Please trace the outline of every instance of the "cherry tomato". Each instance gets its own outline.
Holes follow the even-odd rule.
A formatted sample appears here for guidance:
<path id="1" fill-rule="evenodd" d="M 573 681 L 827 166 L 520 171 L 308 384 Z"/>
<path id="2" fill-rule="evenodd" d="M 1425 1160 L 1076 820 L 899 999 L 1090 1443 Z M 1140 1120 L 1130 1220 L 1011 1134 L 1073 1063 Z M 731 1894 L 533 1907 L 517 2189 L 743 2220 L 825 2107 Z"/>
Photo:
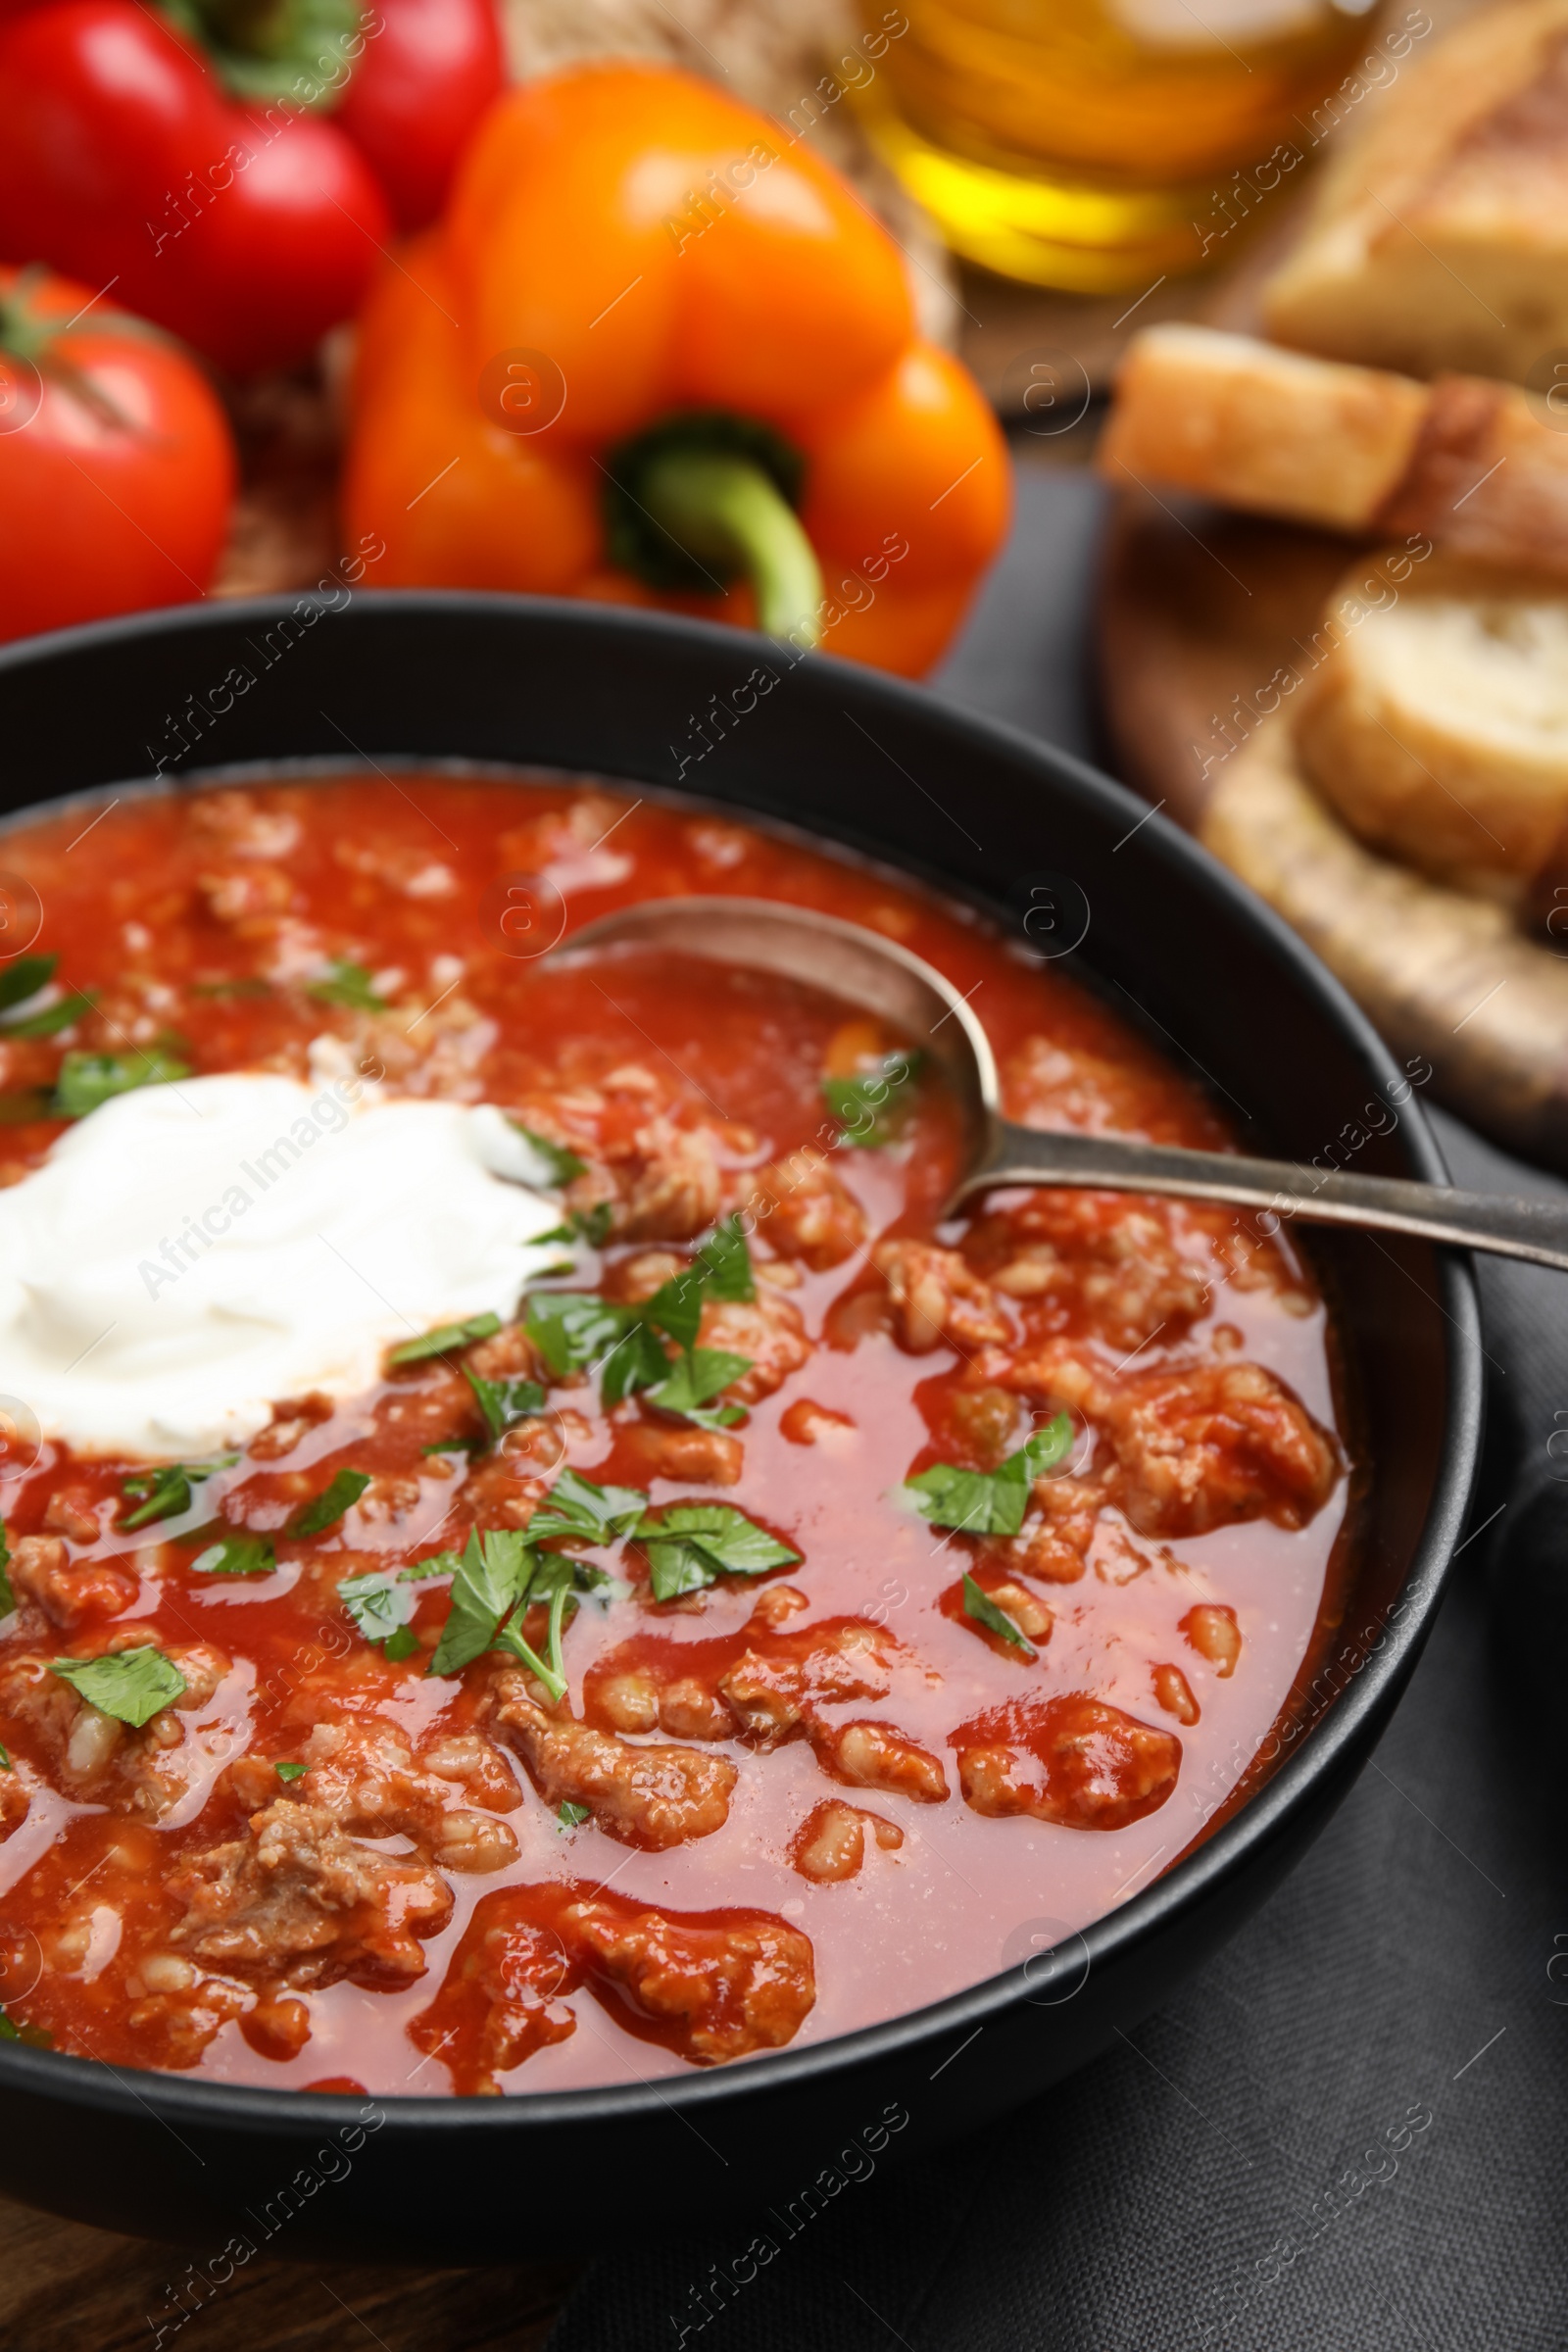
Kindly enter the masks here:
<path id="1" fill-rule="evenodd" d="M 0 640 L 148 607 L 189 601 L 206 593 L 222 551 L 236 480 L 236 457 L 224 413 L 200 368 L 169 340 L 94 302 L 94 289 L 63 278 L 0 270 L 0 499 L 6 561 L 0 567 Z"/>

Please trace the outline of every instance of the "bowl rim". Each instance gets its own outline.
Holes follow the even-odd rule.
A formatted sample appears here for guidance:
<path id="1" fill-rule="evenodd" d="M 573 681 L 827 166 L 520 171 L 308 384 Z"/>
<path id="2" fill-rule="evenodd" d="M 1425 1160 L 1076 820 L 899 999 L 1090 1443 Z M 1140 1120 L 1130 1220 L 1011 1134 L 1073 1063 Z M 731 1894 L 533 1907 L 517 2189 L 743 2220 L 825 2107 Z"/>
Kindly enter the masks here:
<path id="1" fill-rule="evenodd" d="M 172 2130 L 177 2123 L 279 2137 L 337 2130 L 371 2108 L 396 2131 L 505 2132 L 650 2117 L 655 2109 L 703 2115 L 762 2092 L 815 2084 L 863 2062 L 904 2058 L 958 2033 L 973 2034 L 1032 1998 L 1024 1962 L 917 2009 L 798 2048 L 769 2052 L 706 2072 L 489 2098 L 322 2091 L 208 2081 L 0 2040 L 0 2076 L 13 2090 L 73 2108 L 145 2115 Z M 1149 1886 L 1078 1932 L 1094 1975 L 1157 1930 L 1200 1909 L 1211 1892 L 1345 1767 L 1376 1719 L 1394 1705 L 1431 1629 L 1479 1473 L 1484 1401 L 1480 1310 L 1472 1259 L 1465 1251 L 1438 1252 L 1438 1305 L 1446 1320 L 1447 1385 L 1441 1462 L 1427 1513 L 1396 1593 L 1383 1612 L 1385 1640 L 1364 1652 L 1329 1704 L 1263 1785 Z M 809 662 L 834 677 L 835 690 L 989 747 L 1050 787 L 1124 816 L 1196 896 L 1220 900 L 1288 971 L 1290 981 L 1384 1081 L 1403 1076 L 1390 1050 L 1346 989 L 1280 915 L 1177 825 L 1117 780 L 1044 739 L 889 673 L 816 653 Z M 380 616 L 417 612 L 576 630 L 610 644 L 622 637 L 730 653 L 737 662 L 778 662 L 779 645 L 755 633 L 661 611 L 479 591 L 360 589 L 340 608 L 312 591 L 156 609 L 0 645 L 0 691 L 11 673 L 144 640 L 264 624 L 314 603 L 318 614 L 375 629 Z M 1419 1100 L 1404 1102 L 1400 1130 L 1412 1174 L 1442 1184 L 1449 1172 Z M 847 827 L 831 832 L 778 809 L 783 822 L 916 874 L 920 865 Z M 166 788 L 264 772 L 270 762 L 175 766 L 155 780 Z M 18 815 L 140 780 L 106 778 L 30 803 Z M 620 778 L 683 792 L 678 780 L 626 772 Z M 344 771 L 366 760 L 346 750 Z"/>

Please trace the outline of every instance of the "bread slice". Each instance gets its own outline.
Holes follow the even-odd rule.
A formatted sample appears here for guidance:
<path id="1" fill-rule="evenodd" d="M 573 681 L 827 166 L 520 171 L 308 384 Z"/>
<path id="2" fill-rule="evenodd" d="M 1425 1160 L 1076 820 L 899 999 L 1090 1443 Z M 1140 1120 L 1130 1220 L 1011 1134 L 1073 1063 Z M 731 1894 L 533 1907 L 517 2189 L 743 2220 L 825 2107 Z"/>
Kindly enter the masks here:
<path id="1" fill-rule="evenodd" d="M 1429 386 L 1389 372 L 1306 358 L 1241 336 L 1174 323 L 1148 328 L 1127 347 L 1096 463 L 1118 484 L 1165 482 L 1231 506 L 1350 532 L 1425 539 L 1479 562 L 1568 574 L 1568 418 L 1545 420 L 1520 389 L 1476 377 L 1446 377 Z"/>
<path id="2" fill-rule="evenodd" d="M 1295 745 L 1306 775 L 1361 840 L 1446 883 L 1513 902 L 1544 863 L 1568 816 L 1568 586 L 1534 574 L 1497 571 L 1435 554 L 1396 588 L 1384 577 L 1387 601 L 1368 605 L 1364 564 L 1346 578 L 1329 602 L 1328 656 L 1308 678 L 1295 708 Z"/>
<path id="3" fill-rule="evenodd" d="M 1286 710 L 1264 719 L 1220 772 L 1200 830 L 1204 843 L 1278 910 L 1349 989 L 1419 1085 L 1435 1068 L 1434 1089 L 1456 1109 L 1518 1151 L 1568 1167 L 1568 959 L 1520 936 L 1504 909 L 1412 873 L 1359 844 L 1308 785 L 1296 757 Z M 1354 1121 L 1322 1155 L 1328 1163 L 1356 1149 Z M 1359 1114 L 1371 1125 L 1387 1125 L 1387 1115 L 1374 1101 Z"/>
<path id="4" fill-rule="evenodd" d="M 1525 382 L 1568 341 L 1568 0 L 1516 0 L 1481 12 L 1425 52 L 1413 51 L 1396 82 L 1347 136 L 1325 178 L 1304 238 L 1263 291 L 1263 318 L 1270 335 L 1307 351 L 1428 376 L 1450 369 Z"/>
<path id="5" fill-rule="evenodd" d="M 1111 480 L 1164 482 L 1243 508 L 1350 531 L 1368 531 L 1407 475 L 1431 398 L 1426 387 L 1398 376 L 1308 359 L 1249 338 L 1176 322 L 1148 328 L 1131 340 L 1116 378 L 1114 405 L 1100 445 L 1098 465 Z"/>

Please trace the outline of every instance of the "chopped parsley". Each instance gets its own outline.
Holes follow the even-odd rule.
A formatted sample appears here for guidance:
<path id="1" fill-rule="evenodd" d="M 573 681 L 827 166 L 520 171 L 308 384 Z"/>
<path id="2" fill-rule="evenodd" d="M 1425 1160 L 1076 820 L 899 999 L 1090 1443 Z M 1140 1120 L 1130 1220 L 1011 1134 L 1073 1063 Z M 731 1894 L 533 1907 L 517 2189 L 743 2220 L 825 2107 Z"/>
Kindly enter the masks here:
<path id="1" fill-rule="evenodd" d="M 913 1497 L 915 1508 L 934 1525 L 977 1535 L 1016 1536 L 1022 1527 L 1034 1480 L 1060 1462 L 1071 1451 L 1073 1427 L 1066 1414 L 1059 1414 L 991 1473 L 975 1472 L 941 1462 L 906 1481 L 905 1492 Z"/>
<path id="2" fill-rule="evenodd" d="M 526 1330 L 549 1367 L 559 1377 L 577 1370 L 600 1369 L 602 1402 L 608 1407 L 638 1391 L 664 1384 L 672 1377 L 670 1361 L 657 1334 L 662 1331 L 690 1360 L 695 1348 L 706 1295 L 726 1300 L 749 1300 L 757 1296 L 749 1250 L 737 1217 L 729 1219 L 701 1247 L 693 1260 L 640 1304 L 621 1304 L 588 1294 L 540 1292 L 529 1297 Z M 689 1406 L 672 1403 L 665 1408 L 692 1416 L 706 1398 Z M 750 1367 L 750 1359 L 735 1358 L 731 1379 Z"/>
<path id="3" fill-rule="evenodd" d="M 9 1771 L 13 1769 L 10 1753 L 4 1746 L 0 1744 L 0 1768 Z"/>
<path id="4" fill-rule="evenodd" d="M 47 985 L 56 971 L 60 959 L 57 952 L 16 956 L 0 970 L 0 1011 L 25 1002 Z"/>
<path id="5" fill-rule="evenodd" d="M 494 1335 L 502 1328 L 500 1317 L 492 1312 L 471 1316 L 465 1321 L 443 1325 L 417 1339 L 403 1344 L 390 1351 L 386 1359 L 389 1365 L 406 1365 L 464 1347 Z"/>
<path id="6" fill-rule="evenodd" d="M 563 1473 L 525 1530 L 471 1530 L 463 1554 L 439 1553 L 420 1564 L 417 1574 L 452 1574 L 452 1606 L 428 1671 L 431 1675 L 455 1675 L 487 1650 L 501 1648 L 519 1658 L 558 1701 L 566 1688 L 560 1650 L 567 1607 L 576 1608 L 576 1593 L 612 1585 L 605 1571 L 539 1545 L 549 1536 L 602 1544 L 636 1527 L 646 1510 L 647 1495 L 636 1490 L 600 1487 L 569 1470 Z M 543 1659 L 524 1639 L 521 1629 L 529 1607 L 549 1603 L 547 1649 Z"/>
<path id="7" fill-rule="evenodd" d="M 30 1015 L 0 1020 L 0 1033 L 9 1038 L 33 1039 L 54 1035 L 71 1026 L 96 1006 L 96 996 L 85 993 L 66 997 Z"/>
<path id="8" fill-rule="evenodd" d="M 558 1834 L 578 1827 L 591 1818 L 591 1807 L 564 1799 L 558 1810 Z"/>
<path id="9" fill-rule="evenodd" d="M 547 1392 L 537 1383 L 529 1380 L 492 1381 L 477 1375 L 465 1365 L 463 1370 L 484 1416 L 493 1442 L 520 1421 L 543 1410 L 547 1403 Z"/>
<path id="10" fill-rule="evenodd" d="M 293 1514 L 284 1531 L 289 1540 L 297 1540 L 317 1535 L 337 1524 L 372 1482 L 369 1474 L 345 1467 L 338 1471 L 324 1490 Z"/>
<path id="11" fill-rule="evenodd" d="M 123 1054 L 68 1052 L 61 1064 L 51 1103 L 53 1115 L 72 1119 L 83 1117 L 119 1095 L 152 1084 L 171 1083 L 192 1075 L 189 1064 L 160 1049 Z"/>
<path id="12" fill-rule="evenodd" d="M 387 1002 L 375 991 L 370 973 L 362 965 L 350 959 L 338 958 L 330 961 L 320 977 L 307 986 L 306 993 L 317 1001 L 360 1010 L 380 1011 L 388 1009 Z"/>
<path id="13" fill-rule="evenodd" d="M 127 1477 L 122 1483 L 122 1495 L 127 1499 L 139 1498 L 138 1507 L 125 1516 L 121 1524 L 128 1531 L 182 1513 L 192 1506 L 192 1486 L 236 1463 L 239 1455 L 231 1454 L 205 1463 L 189 1464 L 173 1463 Z"/>
<path id="14" fill-rule="evenodd" d="M 179 1697 L 187 1688 L 183 1674 L 160 1649 L 150 1645 L 85 1659 L 65 1658 L 52 1661 L 48 1670 L 71 1685 L 82 1698 L 102 1712 L 136 1729 L 146 1724 L 154 1715 Z"/>
<path id="15" fill-rule="evenodd" d="M 909 1093 L 919 1076 L 925 1057 L 923 1052 L 911 1051 L 888 1054 L 876 1069 L 848 1076 L 823 1078 L 822 1091 L 830 1112 L 842 1129 L 841 1143 L 879 1149 L 895 1142 L 910 1107 Z"/>
<path id="16" fill-rule="evenodd" d="M 190 1573 L 217 1576 L 260 1576 L 273 1574 L 277 1564 L 271 1537 L 231 1527 L 221 1521 L 214 1521 L 193 1532 L 190 1540 L 210 1539 L 190 1563 Z"/>
<path id="17" fill-rule="evenodd" d="M 652 1588 L 656 1600 L 667 1600 L 713 1584 L 720 1574 L 760 1575 L 776 1567 L 798 1563 L 802 1555 L 758 1526 L 732 1504 L 672 1504 L 661 1513 L 644 1516 L 634 1533 L 649 1557 Z"/>
<path id="18" fill-rule="evenodd" d="M 4 2011 L 0 2009 L 0 2040 L 13 2041 L 40 2048 L 54 2048 L 54 2036 L 44 2029 L 25 2025 L 19 2027 Z"/>
<path id="19" fill-rule="evenodd" d="M 525 1533 L 528 1544 L 534 1546 L 550 1538 L 577 1539 L 603 1545 L 614 1536 L 630 1534 L 648 1509 L 648 1495 L 642 1491 L 617 1487 L 602 1487 L 569 1469 L 564 1471 L 536 1509 Z"/>
<path id="20" fill-rule="evenodd" d="M 421 1456 L 430 1456 L 451 1453 L 469 1453 L 486 1450 L 489 1440 L 465 1436 L 431 1443 L 420 1446 Z"/>
<path id="21" fill-rule="evenodd" d="M 521 1135 L 540 1163 L 544 1172 L 541 1181 L 552 1188 L 564 1187 L 587 1171 L 587 1163 L 573 1152 L 515 1120 L 509 1123 Z"/>
<path id="22" fill-rule="evenodd" d="M 0 1091 L 0 1125 L 18 1125 L 50 1118 L 56 1115 L 52 1091 L 45 1087 Z"/>
<path id="23" fill-rule="evenodd" d="M 303 1763 L 296 1761 L 279 1761 L 274 1764 L 274 1770 L 278 1778 L 286 1783 L 292 1783 L 305 1776 L 308 1769 Z"/>
<path id="24" fill-rule="evenodd" d="M 433 1675 L 454 1675 L 495 1644 L 504 1619 L 514 1610 L 521 1614 L 537 1561 L 525 1534 L 517 1530 L 471 1531 L 463 1555 L 453 1561 L 452 1607 L 428 1671 Z M 547 1667 L 541 1677 L 557 1698 L 564 1692 L 564 1679 Z M 530 1650 L 524 1662 L 539 1666 Z"/>
<path id="25" fill-rule="evenodd" d="M 432 1572 L 423 1562 L 411 1570 L 372 1572 L 343 1580 L 336 1592 L 357 1631 L 373 1643 L 387 1643 L 409 1628 L 417 1597 L 412 1589 L 413 1580 Z"/>
<path id="26" fill-rule="evenodd" d="M 714 1406 L 710 1400 L 752 1368 L 752 1359 L 724 1350 L 694 1348 L 679 1359 L 669 1376 L 648 1391 L 648 1401 L 662 1410 L 680 1416 L 703 1428 L 726 1428 L 745 1418 L 743 1409 L 733 1404 Z"/>
<path id="27" fill-rule="evenodd" d="M 973 1621 L 1019 1650 L 1029 1660 L 1039 1654 L 1014 1621 L 976 1581 L 967 1570 L 962 1578 L 963 1611 Z"/>

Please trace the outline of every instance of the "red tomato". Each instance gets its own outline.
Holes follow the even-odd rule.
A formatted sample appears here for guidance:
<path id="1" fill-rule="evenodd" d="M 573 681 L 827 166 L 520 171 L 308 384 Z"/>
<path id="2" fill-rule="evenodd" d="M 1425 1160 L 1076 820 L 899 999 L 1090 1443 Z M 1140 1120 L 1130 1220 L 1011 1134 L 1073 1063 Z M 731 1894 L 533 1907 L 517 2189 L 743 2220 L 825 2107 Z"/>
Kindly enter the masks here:
<path id="1" fill-rule="evenodd" d="M 356 310 L 390 229 L 385 205 L 366 161 L 329 120 L 281 106 L 242 110 L 228 102 L 216 75 L 156 15 L 130 0 L 60 0 L 0 24 L 0 262 L 47 261 L 184 338 L 216 364 L 239 373 L 306 358 L 323 332 Z"/>
<path id="2" fill-rule="evenodd" d="M 223 547 L 238 469 L 223 410 L 198 368 L 173 345 L 93 304 L 93 289 L 57 277 L 28 286 L 13 271 L 0 270 L 0 502 L 6 561 L 0 566 L 0 640 L 154 606 L 189 601 L 206 593 Z M 67 323 L 85 310 L 80 326 Z"/>
<path id="3" fill-rule="evenodd" d="M 371 164 L 401 230 L 410 232 L 426 226 L 441 212 L 456 164 L 476 123 L 505 84 L 505 67 L 494 0 L 380 0 L 374 14 L 378 21 L 353 70 L 344 97 L 330 118 Z"/>

